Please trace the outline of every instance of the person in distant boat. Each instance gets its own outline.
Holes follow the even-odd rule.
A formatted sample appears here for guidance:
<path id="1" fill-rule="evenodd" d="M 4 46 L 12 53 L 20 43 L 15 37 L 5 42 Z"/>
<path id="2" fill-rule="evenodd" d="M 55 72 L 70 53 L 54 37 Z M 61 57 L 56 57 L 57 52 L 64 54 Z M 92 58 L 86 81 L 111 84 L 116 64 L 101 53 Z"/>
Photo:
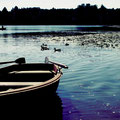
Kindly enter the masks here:
<path id="1" fill-rule="evenodd" d="M 0 30 L 6 30 L 6 29 L 2 24 L 2 28 L 1 26 Z"/>

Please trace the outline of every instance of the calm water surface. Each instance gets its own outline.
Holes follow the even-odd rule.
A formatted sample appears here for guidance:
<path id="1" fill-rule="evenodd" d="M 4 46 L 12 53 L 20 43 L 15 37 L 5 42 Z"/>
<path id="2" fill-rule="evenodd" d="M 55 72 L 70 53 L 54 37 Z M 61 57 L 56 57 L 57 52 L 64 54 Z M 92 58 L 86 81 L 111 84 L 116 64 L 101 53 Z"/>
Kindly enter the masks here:
<path id="1" fill-rule="evenodd" d="M 69 66 L 69 70 L 63 70 L 64 75 L 62 77 L 58 88 L 57 93 L 60 98 L 62 102 L 61 106 L 62 110 L 63 120 L 120 120 L 120 49 L 105 48 L 101 48 L 90 46 L 80 46 L 78 41 L 74 39 L 70 41 L 65 37 L 42 37 L 38 35 L 28 36 L 10 36 L 12 35 L 5 36 L 2 35 L 6 33 L 9 34 L 13 33 L 17 33 L 33 31 L 33 27 L 37 31 L 45 31 L 46 28 L 48 28 L 48 30 L 58 29 L 59 28 L 52 28 L 49 26 L 45 26 L 44 25 L 45 29 L 41 28 L 37 26 L 32 26 L 32 30 L 26 26 L 23 27 L 19 26 L 8 26 L 8 29 L 5 31 L 0 31 L 0 61 L 13 60 L 19 57 L 25 57 L 27 62 L 43 62 L 45 57 L 48 56 L 51 60 L 65 64 Z M 51 50 L 45 51 L 41 51 L 40 47 L 42 43 L 46 43 Z M 74 32 L 73 27 L 75 30 L 75 26 L 64 26 L 65 31 L 71 28 Z M 63 49 L 61 52 L 54 52 L 54 47 Z M 66 41 L 70 46 L 65 46 Z M 62 31 L 63 27 L 59 30 Z M 24 30 L 25 27 L 25 31 Z"/>
<path id="2" fill-rule="evenodd" d="M 17 33 L 29 33 L 44 32 L 58 32 L 73 31 L 77 31 L 81 30 L 85 28 L 94 27 L 103 27 L 99 25 L 90 26 L 92 25 L 83 26 L 85 25 L 53 25 L 55 26 L 51 25 L 46 25 L 48 26 L 44 25 L 30 25 L 26 26 L 24 25 L 18 26 L 14 26 L 8 25 L 10 26 L 4 26 L 8 28 L 7 29 L 6 31 L 2 31 L 1 30 L 0 35 L 12 34 Z"/>

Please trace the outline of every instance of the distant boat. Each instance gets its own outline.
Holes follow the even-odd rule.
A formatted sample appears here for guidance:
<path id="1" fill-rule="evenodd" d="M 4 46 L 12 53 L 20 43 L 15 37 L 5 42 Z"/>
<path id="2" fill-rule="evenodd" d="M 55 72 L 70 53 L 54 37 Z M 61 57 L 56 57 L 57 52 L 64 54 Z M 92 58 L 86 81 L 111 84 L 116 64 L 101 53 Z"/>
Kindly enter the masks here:
<path id="1" fill-rule="evenodd" d="M 14 62 L 18 64 L 11 65 L 6 67 L 0 68 L 0 96 L 9 95 L 23 95 L 28 94 L 26 95 L 35 94 L 45 95 L 48 94 L 55 93 L 57 89 L 59 82 L 60 79 L 62 75 L 62 73 L 61 69 L 64 68 L 69 68 L 65 65 L 61 64 L 50 61 L 49 60 L 46 56 L 45 61 L 45 63 L 25 63 L 25 58 L 19 58 L 16 60 L 15 61 L 3 62 L 0 63 L 1 64 L 13 63 Z"/>
<path id="2" fill-rule="evenodd" d="M 2 24 L 2 28 L 1 26 L 0 30 L 6 30 L 6 29 Z"/>

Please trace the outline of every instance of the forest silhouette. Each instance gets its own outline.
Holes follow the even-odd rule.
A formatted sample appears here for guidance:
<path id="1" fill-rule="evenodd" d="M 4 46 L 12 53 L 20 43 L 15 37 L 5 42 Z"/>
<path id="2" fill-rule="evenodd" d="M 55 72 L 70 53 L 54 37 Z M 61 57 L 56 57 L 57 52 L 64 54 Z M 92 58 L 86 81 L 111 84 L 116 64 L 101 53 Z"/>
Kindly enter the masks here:
<path id="1" fill-rule="evenodd" d="M 113 9 L 115 8 L 109 9 L 107 8 L 103 5 L 102 4 L 100 8 L 98 8 L 97 5 L 84 4 L 80 4 L 82 5 L 78 5 L 78 7 L 74 9 L 54 9 L 56 8 L 48 9 L 42 9 L 38 7 L 36 8 L 19 8 L 16 6 L 10 11 L 9 12 L 5 6 L 1 12 L 0 10 L 0 24 L 3 25 L 120 25 L 120 9 Z"/>

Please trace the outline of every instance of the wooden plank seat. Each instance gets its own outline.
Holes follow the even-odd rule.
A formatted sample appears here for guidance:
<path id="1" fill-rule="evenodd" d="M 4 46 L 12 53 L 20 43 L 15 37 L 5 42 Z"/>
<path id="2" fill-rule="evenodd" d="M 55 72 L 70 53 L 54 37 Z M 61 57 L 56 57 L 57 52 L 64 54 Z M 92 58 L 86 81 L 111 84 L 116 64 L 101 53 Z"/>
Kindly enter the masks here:
<path id="1" fill-rule="evenodd" d="M 8 72 L 8 74 L 42 74 L 40 73 L 49 74 L 47 73 L 51 74 L 55 72 L 54 71 L 50 71 L 46 70 L 45 71 L 35 70 L 30 71 L 32 70 L 28 71 L 16 71 Z"/>
<path id="2" fill-rule="evenodd" d="M 42 82 L 0 82 L 0 86 L 27 86 L 36 85 L 40 85 L 44 83 Z"/>
<path id="3" fill-rule="evenodd" d="M 44 83 L 42 82 L 0 82 L 0 92 L 4 90 L 5 91 L 9 91 L 21 88 L 32 86 L 38 85 L 42 85 Z"/>

